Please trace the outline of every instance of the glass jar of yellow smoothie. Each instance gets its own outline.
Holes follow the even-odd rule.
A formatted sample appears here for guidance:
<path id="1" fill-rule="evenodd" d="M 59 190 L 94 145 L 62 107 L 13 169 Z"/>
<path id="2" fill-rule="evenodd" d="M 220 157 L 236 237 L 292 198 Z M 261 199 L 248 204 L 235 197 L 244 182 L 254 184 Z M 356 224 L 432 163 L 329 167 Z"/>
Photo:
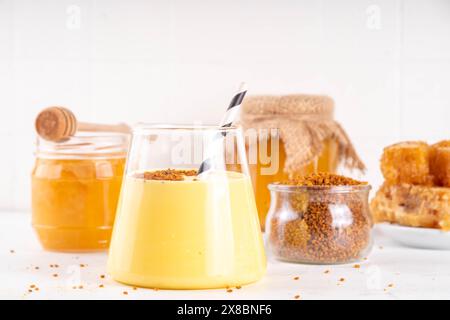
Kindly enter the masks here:
<path id="1" fill-rule="evenodd" d="M 32 224 L 44 249 L 55 251 L 80 252 L 108 249 L 123 176 L 129 137 L 125 134 L 109 133 L 86 133 L 78 134 L 65 142 L 51 142 L 38 138 L 35 164 L 32 174 Z"/>
<path id="2" fill-rule="evenodd" d="M 234 287 L 257 281 L 265 274 L 266 265 L 263 244 L 252 187 L 247 165 L 241 130 L 235 127 L 223 128 L 204 126 L 187 126 L 140 125 L 134 131 L 109 255 L 108 271 L 116 281 L 136 286 L 170 289 L 201 289 Z M 198 169 L 202 163 L 207 163 L 205 171 L 198 175 Z"/>
<path id="3" fill-rule="evenodd" d="M 357 155 L 350 140 L 344 130 L 334 119 L 334 103 L 332 99 L 326 96 L 312 95 L 289 95 L 285 96 L 250 96 L 244 102 L 241 114 L 241 122 L 244 129 L 251 176 L 254 189 L 260 222 L 264 230 L 267 213 L 270 207 L 270 192 L 268 188 L 269 184 L 306 175 L 315 172 L 324 172 L 335 173 L 341 163 L 351 169 L 357 169 L 364 170 L 364 165 Z"/>

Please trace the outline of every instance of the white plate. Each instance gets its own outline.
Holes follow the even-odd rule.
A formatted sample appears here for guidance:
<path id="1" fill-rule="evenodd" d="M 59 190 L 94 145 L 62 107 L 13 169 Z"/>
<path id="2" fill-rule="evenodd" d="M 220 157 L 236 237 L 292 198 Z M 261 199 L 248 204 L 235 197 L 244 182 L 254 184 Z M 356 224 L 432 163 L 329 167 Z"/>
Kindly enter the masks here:
<path id="1" fill-rule="evenodd" d="M 450 250 L 450 232 L 446 232 L 436 229 L 410 227 L 386 223 L 376 224 L 376 229 L 397 242 L 410 247 L 425 249 Z"/>

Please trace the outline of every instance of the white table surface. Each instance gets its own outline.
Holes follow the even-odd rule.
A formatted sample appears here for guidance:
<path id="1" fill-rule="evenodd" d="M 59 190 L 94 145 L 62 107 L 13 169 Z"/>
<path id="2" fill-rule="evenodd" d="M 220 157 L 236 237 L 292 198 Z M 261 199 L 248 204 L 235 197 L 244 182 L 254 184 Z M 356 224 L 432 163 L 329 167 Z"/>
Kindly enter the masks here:
<path id="1" fill-rule="evenodd" d="M 421 250 L 402 247 L 393 243 L 379 233 L 375 233 L 375 246 L 368 258 L 360 263 L 360 268 L 355 268 L 354 264 L 325 266 L 292 264 L 275 261 L 269 257 L 267 275 L 257 283 L 227 292 L 225 289 L 215 290 L 176 291 L 167 290 L 134 289 L 115 282 L 107 276 L 105 269 L 107 253 L 83 254 L 64 254 L 42 251 L 30 225 L 30 214 L 0 212 L 0 299 L 297 299 L 324 299 L 450 299 L 450 251 Z M 38 286 L 38 291 L 28 292 L 31 285 Z M 49 266 L 57 264 L 58 268 Z M 102 280 L 101 275 L 106 275 Z M 98 287 L 103 284 L 103 288 Z"/>

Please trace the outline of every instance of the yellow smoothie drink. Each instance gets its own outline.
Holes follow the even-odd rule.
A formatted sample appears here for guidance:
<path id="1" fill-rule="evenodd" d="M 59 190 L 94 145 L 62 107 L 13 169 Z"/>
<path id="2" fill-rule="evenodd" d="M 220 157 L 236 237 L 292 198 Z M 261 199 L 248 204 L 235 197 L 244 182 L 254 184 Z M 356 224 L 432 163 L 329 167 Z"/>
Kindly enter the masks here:
<path id="1" fill-rule="evenodd" d="M 251 182 L 249 177 L 237 172 L 207 172 L 203 178 L 183 175 L 171 181 L 153 174 L 150 180 L 142 173 L 132 173 L 125 178 L 117 215 L 108 264 L 108 271 L 116 281 L 138 286 L 172 289 L 196 289 L 217 288 L 247 284 L 258 280 L 265 274 L 266 264 L 262 239 Z"/>

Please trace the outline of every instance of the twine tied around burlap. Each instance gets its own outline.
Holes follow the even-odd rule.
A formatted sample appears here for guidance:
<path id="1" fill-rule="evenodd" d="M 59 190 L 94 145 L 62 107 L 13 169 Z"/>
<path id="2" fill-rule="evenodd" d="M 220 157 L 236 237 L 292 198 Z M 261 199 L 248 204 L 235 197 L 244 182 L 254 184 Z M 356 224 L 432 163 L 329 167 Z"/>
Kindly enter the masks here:
<path id="1" fill-rule="evenodd" d="M 284 170 L 287 173 L 297 172 L 315 160 L 322 153 L 325 141 L 329 139 L 336 141 L 338 146 L 338 156 L 339 162 L 349 169 L 365 170 L 365 165 L 357 154 L 351 141 L 346 133 L 339 123 L 333 119 L 334 107 L 334 102 L 330 97 L 317 95 L 305 95 L 270 96 L 251 96 L 245 99 L 242 107 L 240 123 L 244 129 L 278 129 L 279 134 L 285 148 L 286 158 Z"/>

